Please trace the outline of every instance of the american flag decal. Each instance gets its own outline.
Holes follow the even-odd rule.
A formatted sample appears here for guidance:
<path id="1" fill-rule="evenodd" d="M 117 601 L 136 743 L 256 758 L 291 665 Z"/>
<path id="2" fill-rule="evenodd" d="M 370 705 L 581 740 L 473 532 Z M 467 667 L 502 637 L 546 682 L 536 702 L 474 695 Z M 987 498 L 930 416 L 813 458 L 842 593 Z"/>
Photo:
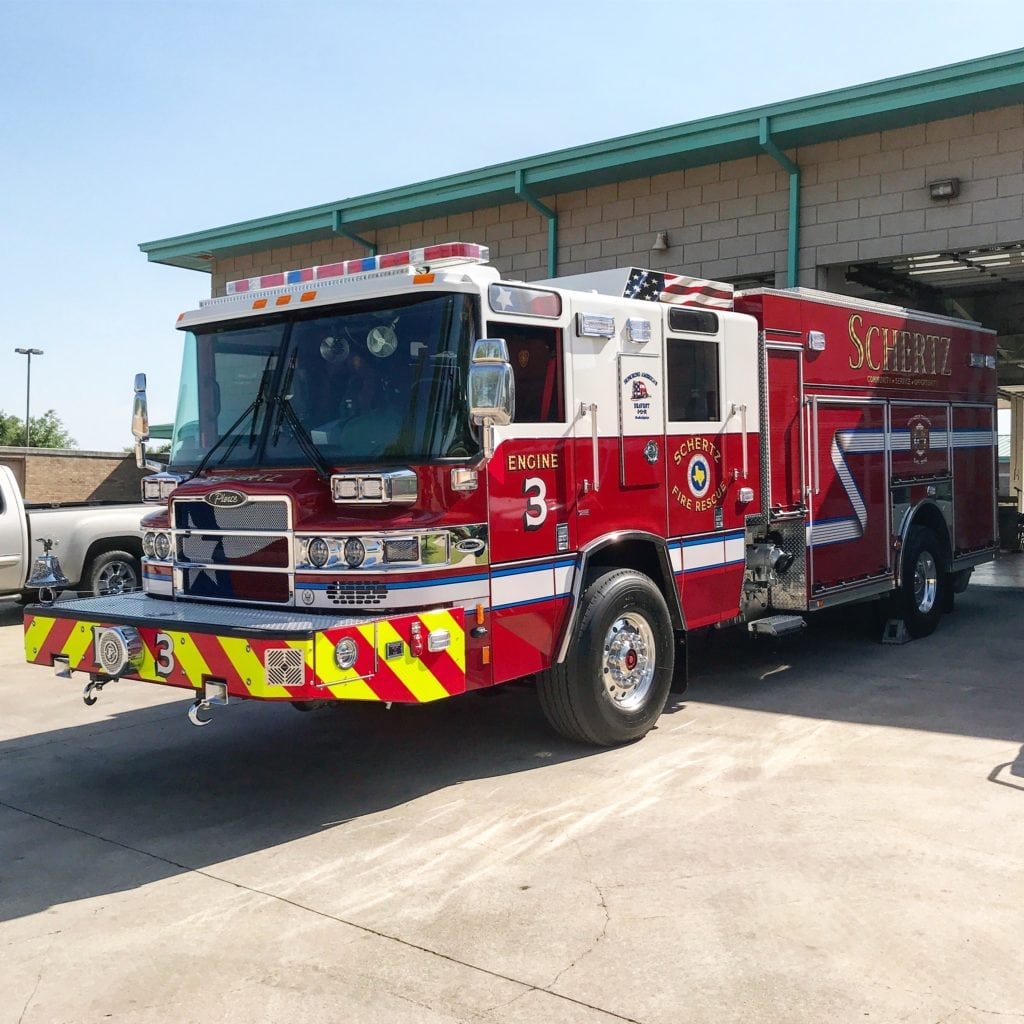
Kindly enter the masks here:
<path id="1" fill-rule="evenodd" d="M 638 268 L 631 268 L 623 293 L 624 297 L 686 305 L 697 305 L 723 309 L 733 309 L 733 285 L 680 275 L 670 274 Z"/>

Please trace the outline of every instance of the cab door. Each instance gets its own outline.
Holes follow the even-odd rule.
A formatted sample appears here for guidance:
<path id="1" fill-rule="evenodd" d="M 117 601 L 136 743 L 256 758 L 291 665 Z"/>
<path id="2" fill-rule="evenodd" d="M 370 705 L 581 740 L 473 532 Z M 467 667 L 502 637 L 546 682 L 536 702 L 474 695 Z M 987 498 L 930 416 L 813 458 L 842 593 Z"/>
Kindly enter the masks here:
<path id="1" fill-rule="evenodd" d="M 731 619 L 739 614 L 745 565 L 745 525 L 747 516 L 761 507 L 760 477 L 757 331 L 753 319 L 728 312 L 681 307 L 667 310 L 666 369 L 667 427 L 668 433 L 667 500 L 671 555 L 674 562 L 687 629 Z"/>
<path id="2" fill-rule="evenodd" d="M 573 445 L 576 483 L 575 524 L 579 548 L 618 531 L 636 531 L 664 537 L 668 526 L 663 491 L 668 457 L 665 434 L 663 343 L 659 306 L 653 303 L 649 316 L 626 315 L 620 302 L 597 293 L 571 299 L 573 317 L 569 329 L 572 356 L 573 420 Z"/>
<path id="3" fill-rule="evenodd" d="M 495 429 L 496 450 L 487 467 L 488 525 L 491 571 L 493 681 L 498 682 L 543 670 L 551 663 L 571 598 L 573 558 L 569 553 L 575 544 L 574 500 L 575 484 L 563 328 L 556 323 L 494 318 L 485 323 L 488 336 L 506 340 L 515 384 L 515 409 L 512 423 Z"/>

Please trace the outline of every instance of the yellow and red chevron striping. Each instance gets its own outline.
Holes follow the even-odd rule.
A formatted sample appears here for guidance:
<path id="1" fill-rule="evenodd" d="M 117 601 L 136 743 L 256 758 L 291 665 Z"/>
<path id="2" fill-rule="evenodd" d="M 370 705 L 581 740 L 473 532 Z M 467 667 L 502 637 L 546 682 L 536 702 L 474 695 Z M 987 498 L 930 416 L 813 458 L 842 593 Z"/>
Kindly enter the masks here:
<path id="1" fill-rule="evenodd" d="M 144 646 L 140 665 L 124 677 L 197 690 L 210 678 L 225 682 L 231 695 L 242 698 L 300 700 L 360 700 L 420 703 L 439 699 L 465 691 L 465 632 L 461 608 L 402 615 L 393 619 L 372 619 L 363 624 L 323 630 L 297 639 L 218 635 L 213 633 L 140 625 L 135 627 Z M 94 652 L 95 631 L 115 623 L 30 614 L 25 617 L 25 651 L 29 662 L 52 665 L 55 656 L 67 657 L 71 669 L 88 673 L 100 671 Z M 279 685 L 269 680 L 266 665 L 269 652 L 295 650 L 301 652 L 301 680 L 292 685 Z M 420 658 L 412 655 L 410 641 L 414 621 L 420 624 L 423 636 L 448 634 L 447 648 L 437 651 L 424 650 Z M 337 666 L 334 655 L 336 644 L 345 636 L 354 640 L 357 650 L 356 665 L 344 671 Z"/>

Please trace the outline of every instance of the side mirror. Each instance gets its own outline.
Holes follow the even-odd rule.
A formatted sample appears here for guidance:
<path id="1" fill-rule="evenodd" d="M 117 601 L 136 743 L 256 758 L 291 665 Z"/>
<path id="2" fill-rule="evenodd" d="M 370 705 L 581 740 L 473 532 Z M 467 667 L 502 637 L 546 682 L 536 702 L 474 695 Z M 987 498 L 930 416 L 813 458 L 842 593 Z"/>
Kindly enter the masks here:
<path id="1" fill-rule="evenodd" d="M 135 376 L 133 409 L 132 418 L 132 433 L 135 439 L 135 455 L 138 468 L 147 470 L 151 472 L 160 472 L 164 467 L 159 463 L 146 458 L 145 443 L 149 438 L 148 406 L 146 392 L 146 376 L 143 372 Z"/>
<path id="2" fill-rule="evenodd" d="M 149 439 L 148 408 L 146 390 L 146 376 L 143 372 L 135 376 L 132 422 L 132 433 L 136 440 L 144 442 Z"/>
<path id="3" fill-rule="evenodd" d="M 488 425 L 507 425 L 513 418 L 515 401 L 513 372 L 510 364 L 505 339 L 484 339 L 475 341 L 468 378 L 468 388 L 470 413 L 474 423 Z"/>

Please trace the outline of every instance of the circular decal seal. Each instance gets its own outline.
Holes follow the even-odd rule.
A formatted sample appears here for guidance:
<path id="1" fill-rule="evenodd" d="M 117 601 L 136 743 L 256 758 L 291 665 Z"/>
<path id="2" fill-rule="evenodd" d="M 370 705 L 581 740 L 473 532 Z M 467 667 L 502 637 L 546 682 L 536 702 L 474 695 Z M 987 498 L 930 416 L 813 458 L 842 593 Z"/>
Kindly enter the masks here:
<path id="1" fill-rule="evenodd" d="M 706 457 L 701 453 L 695 453 L 690 460 L 687 469 L 687 481 L 692 494 L 697 498 L 703 498 L 709 489 L 711 480 L 710 466 Z"/>

